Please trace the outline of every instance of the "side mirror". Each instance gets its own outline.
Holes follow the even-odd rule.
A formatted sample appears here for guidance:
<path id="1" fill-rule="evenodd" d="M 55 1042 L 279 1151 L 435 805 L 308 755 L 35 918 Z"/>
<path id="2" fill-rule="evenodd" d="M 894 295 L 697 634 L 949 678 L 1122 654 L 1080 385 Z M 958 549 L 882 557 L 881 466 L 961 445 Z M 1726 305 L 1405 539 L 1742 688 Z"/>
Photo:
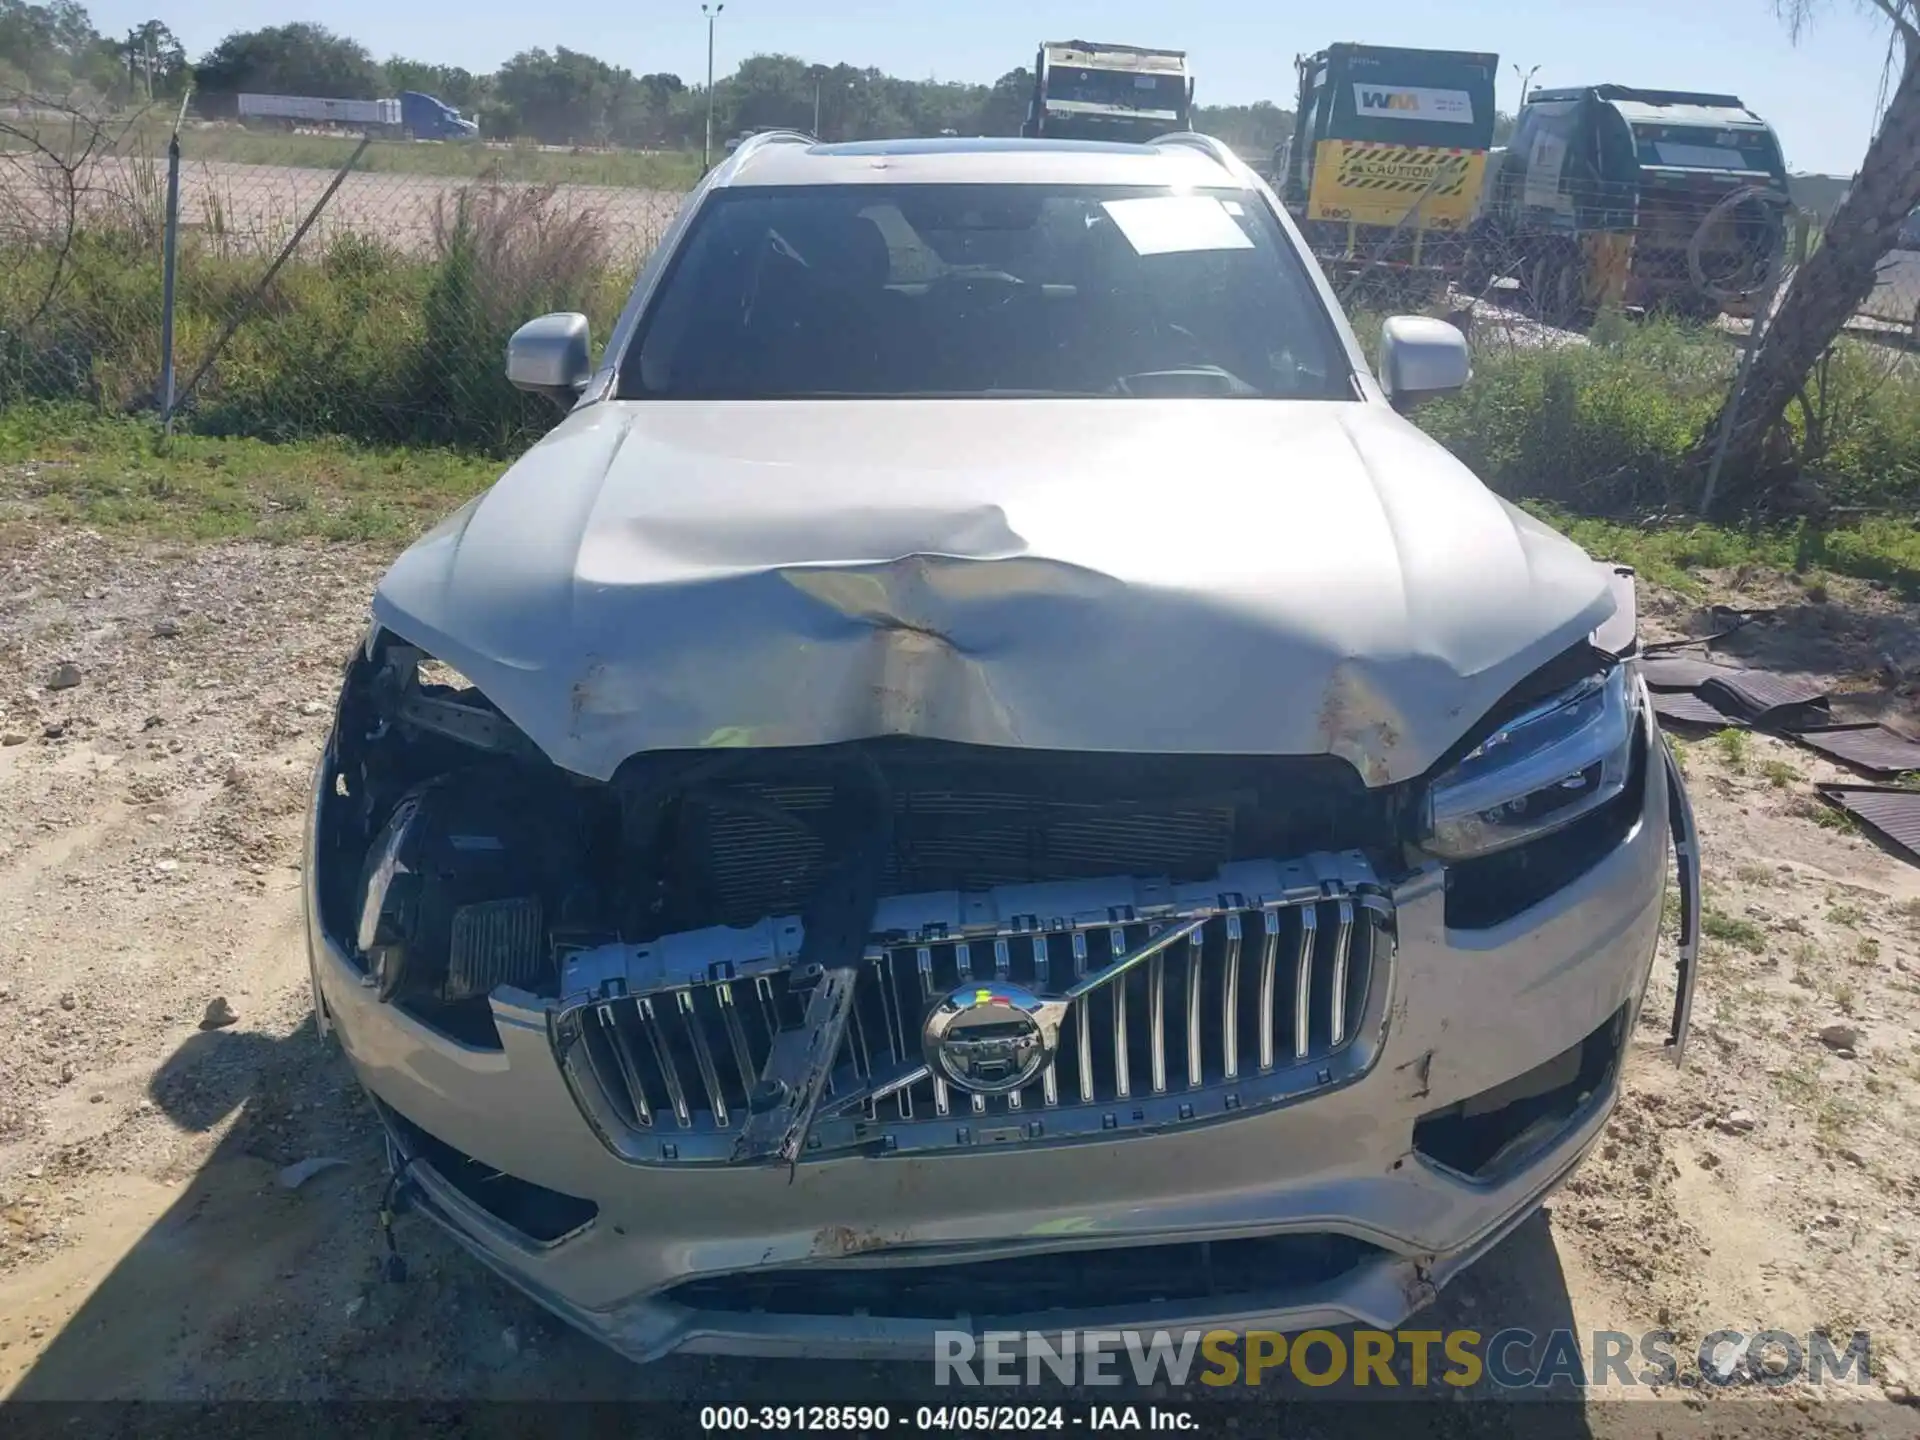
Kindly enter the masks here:
<path id="1" fill-rule="evenodd" d="M 1422 401 L 1461 391 L 1471 377 L 1471 359 L 1465 336 L 1450 323 L 1429 316 L 1394 316 L 1383 322 L 1379 352 L 1379 380 L 1395 410 L 1404 414 Z"/>
<path id="2" fill-rule="evenodd" d="M 506 378 L 519 389 L 545 396 L 563 409 L 571 409 L 592 373 L 589 320 L 580 313 L 552 313 L 530 320 L 514 332 L 507 345 Z"/>

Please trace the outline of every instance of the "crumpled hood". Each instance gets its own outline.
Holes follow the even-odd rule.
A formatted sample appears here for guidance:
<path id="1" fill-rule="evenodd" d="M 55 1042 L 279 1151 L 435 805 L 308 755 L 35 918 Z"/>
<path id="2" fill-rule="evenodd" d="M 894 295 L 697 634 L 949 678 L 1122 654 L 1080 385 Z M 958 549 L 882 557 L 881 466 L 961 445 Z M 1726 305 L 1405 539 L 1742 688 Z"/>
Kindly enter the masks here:
<path id="1" fill-rule="evenodd" d="M 1375 785 L 1418 776 L 1530 670 L 1594 629 L 1614 610 L 1605 570 L 1572 544 L 1494 496 L 1444 450 L 1382 404 L 1352 402 L 971 400 L 593 404 L 570 416 L 490 489 L 412 546 L 377 588 L 374 619 L 465 674 L 559 766 L 599 779 L 642 750 L 809 745 L 896 734 L 1039 749 L 1242 754 L 1341 754 Z"/>

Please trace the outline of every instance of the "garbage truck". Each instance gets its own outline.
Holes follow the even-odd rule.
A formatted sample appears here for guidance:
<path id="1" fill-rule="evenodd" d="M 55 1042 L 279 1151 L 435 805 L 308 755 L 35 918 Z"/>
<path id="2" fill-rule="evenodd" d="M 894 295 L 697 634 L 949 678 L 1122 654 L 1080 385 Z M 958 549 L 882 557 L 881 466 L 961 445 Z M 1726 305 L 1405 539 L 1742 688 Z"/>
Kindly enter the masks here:
<path id="1" fill-rule="evenodd" d="M 1663 309 L 1700 320 L 1748 311 L 1770 256 L 1782 244 L 1791 202 L 1782 152 L 1771 126 L 1733 94 L 1659 90 L 1604 84 L 1534 90 L 1522 108 L 1505 159 L 1489 184 L 1486 210 L 1474 227 L 1462 284 L 1477 291 L 1501 274 L 1518 279 L 1525 300 L 1549 323 L 1578 326 L 1607 306 L 1627 310 Z"/>
<path id="2" fill-rule="evenodd" d="M 1194 82 L 1183 51 L 1073 40 L 1041 44 L 1036 57 L 1032 95 L 1022 135 L 1139 142 L 1190 128 Z"/>
<path id="3" fill-rule="evenodd" d="M 1495 124 L 1496 54 L 1340 43 L 1296 60 L 1298 91 L 1294 134 L 1275 161 L 1278 190 L 1317 257 L 1335 282 L 1359 272 L 1395 281 L 1393 288 L 1416 302 L 1441 290 L 1464 256 L 1463 241 L 1479 197 Z"/>
<path id="4" fill-rule="evenodd" d="M 463 140 L 477 138 L 479 125 L 432 95 L 406 90 L 394 98 L 362 99 L 242 93 L 238 96 L 237 111 L 243 124 L 264 124 L 288 130 L 304 126 L 357 129 L 370 133 L 406 138 Z"/>

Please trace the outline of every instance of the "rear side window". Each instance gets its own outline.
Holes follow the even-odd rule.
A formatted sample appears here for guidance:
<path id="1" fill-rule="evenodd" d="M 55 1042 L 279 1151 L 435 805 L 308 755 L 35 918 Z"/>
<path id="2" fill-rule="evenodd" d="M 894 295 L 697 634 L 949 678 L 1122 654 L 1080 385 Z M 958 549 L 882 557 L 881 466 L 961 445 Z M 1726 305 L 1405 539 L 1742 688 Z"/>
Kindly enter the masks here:
<path id="1" fill-rule="evenodd" d="M 1354 399 L 1352 369 L 1305 267 L 1261 198 L 1249 192 L 1036 185 L 833 186 L 733 190 L 715 197 L 672 262 L 621 361 L 616 395 L 629 399 L 731 399 L 1028 396 Z"/>

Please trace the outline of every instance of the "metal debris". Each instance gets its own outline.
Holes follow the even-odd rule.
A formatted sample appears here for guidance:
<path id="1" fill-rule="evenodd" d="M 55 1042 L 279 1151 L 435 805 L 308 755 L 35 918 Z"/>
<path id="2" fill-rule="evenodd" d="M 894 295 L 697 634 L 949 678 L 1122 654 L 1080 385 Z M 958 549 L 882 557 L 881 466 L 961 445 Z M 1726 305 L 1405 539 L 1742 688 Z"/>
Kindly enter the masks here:
<path id="1" fill-rule="evenodd" d="M 280 1187 L 289 1190 L 296 1190 L 313 1176 L 326 1170 L 347 1165 L 346 1161 L 338 1158 L 321 1156 L 305 1159 L 287 1166 L 279 1171 L 277 1178 Z"/>

